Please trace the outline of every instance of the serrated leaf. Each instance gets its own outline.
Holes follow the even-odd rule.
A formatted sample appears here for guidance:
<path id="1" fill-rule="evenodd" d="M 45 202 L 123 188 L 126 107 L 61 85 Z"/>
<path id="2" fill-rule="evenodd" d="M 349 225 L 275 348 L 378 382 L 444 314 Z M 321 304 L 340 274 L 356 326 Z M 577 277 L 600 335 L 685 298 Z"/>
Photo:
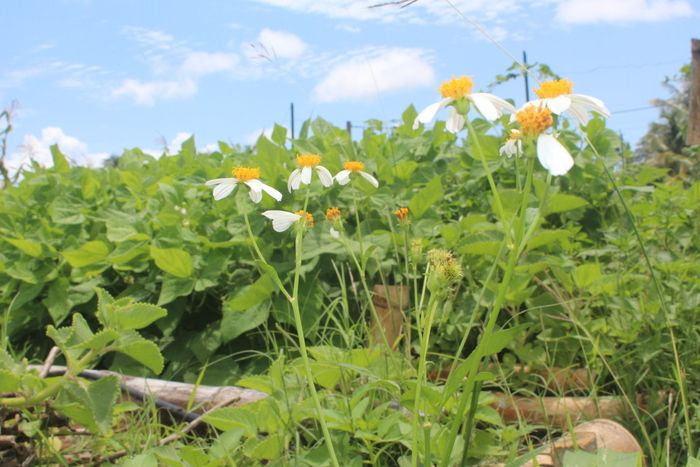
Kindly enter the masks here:
<path id="1" fill-rule="evenodd" d="M 76 249 L 66 250 L 62 253 L 64 257 L 72 267 L 77 268 L 83 267 L 103 261 L 109 254 L 109 246 L 103 242 L 98 240 L 94 240 L 86 243 Z"/>
<path id="2" fill-rule="evenodd" d="M 190 294 L 194 287 L 196 281 L 192 278 L 179 278 L 171 276 L 164 276 L 157 305 L 164 305 L 171 302 L 180 296 L 186 296 Z"/>
<path id="3" fill-rule="evenodd" d="M 164 360 L 157 345 L 152 342 L 145 339 L 133 331 L 126 331 L 113 345 L 116 351 L 125 354 L 148 368 L 156 374 L 162 372 L 164 364 Z"/>
<path id="4" fill-rule="evenodd" d="M 119 337 L 119 333 L 113 329 L 103 329 L 95 334 L 91 338 L 86 340 L 77 346 L 79 349 L 98 350 L 104 348 Z"/>
<path id="5" fill-rule="evenodd" d="M 549 198 L 546 204 L 546 211 L 547 215 L 576 209 L 584 206 L 588 204 L 586 200 L 577 196 L 563 193 L 556 193 Z"/>
<path id="6" fill-rule="evenodd" d="M 20 377 L 8 369 L 0 369 L 0 393 L 14 393 L 19 389 L 20 385 Z"/>
<path id="7" fill-rule="evenodd" d="M 111 326 L 119 330 L 132 330 L 144 328 L 155 321 L 167 315 L 167 311 L 163 308 L 151 304 L 141 303 L 136 303 L 118 307 L 113 306 L 109 313 L 109 321 Z"/>
<path id="8" fill-rule="evenodd" d="M 191 255 L 186 251 L 176 248 L 168 248 L 162 249 L 151 245 L 150 252 L 151 256 L 160 269 L 177 277 L 184 278 L 192 276 L 193 271 Z"/>
<path id="9" fill-rule="evenodd" d="M 113 375 L 109 375 L 91 383 L 87 390 L 90 400 L 93 418 L 101 433 L 106 434 L 111 431 L 112 421 L 112 411 L 115 402 L 120 392 L 120 387 L 118 378 Z"/>
<path id="10" fill-rule="evenodd" d="M 6 241 L 14 246 L 26 254 L 33 257 L 39 257 L 42 252 L 42 244 L 33 240 L 25 239 L 5 238 Z"/>
<path id="11" fill-rule="evenodd" d="M 68 279 L 64 277 L 60 277 L 54 281 L 49 285 L 46 299 L 44 299 L 42 303 L 46 306 L 55 325 L 59 325 L 67 316 L 72 306 L 70 302 L 68 293 L 70 286 Z"/>
<path id="12" fill-rule="evenodd" d="M 104 326 L 108 326 L 108 306 L 114 302 L 114 298 L 105 290 L 96 286 L 95 291 L 98 298 L 98 304 L 96 314 L 98 321 Z"/>

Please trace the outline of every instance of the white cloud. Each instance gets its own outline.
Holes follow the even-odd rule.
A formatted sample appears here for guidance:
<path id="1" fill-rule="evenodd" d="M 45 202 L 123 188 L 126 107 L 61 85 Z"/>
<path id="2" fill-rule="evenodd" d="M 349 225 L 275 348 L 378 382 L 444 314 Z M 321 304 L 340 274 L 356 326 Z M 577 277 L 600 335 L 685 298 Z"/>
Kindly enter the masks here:
<path id="1" fill-rule="evenodd" d="M 681 17 L 687 17 L 693 15 L 693 8 L 687 0 L 565 0 L 557 6 L 556 17 L 560 21 L 571 24 L 604 22 L 617 23 L 642 22 L 659 22 Z"/>
<path id="2" fill-rule="evenodd" d="M 41 130 L 41 136 L 29 134 L 25 135 L 18 151 L 8 155 L 7 166 L 12 174 L 25 165 L 29 165 L 32 159 L 43 166 L 48 167 L 53 166 L 53 160 L 50 151 L 50 146 L 54 144 L 58 145 L 62 153 L 66 155 L 73 164 L 95 167 L 101 166 L 106 159 L 111 155 L 106 152 L 90 152 L 86 143 L 73 136 L 67 135 L 60 127 L 47 127 Z"/>
<path id="3" fill-rule="evenodd" d="M 391 49 L 378 49 L 373 57 L 357 57 L 336 65 L 329 72 L 315 87 L 312 95 L 317 102 L 331 102 L 372 97 L 384 93 L 431 85 L 435 82 L 435 72 L 425 55 L 425 51 L 418 49 L 395 48 Z"/>
<path id="4" fill-rule="evenodd" d="M 169 141 L 164 137 L 162 137 L 159 142 L 163 145 L 161 149 L 147 148 L 142 149 L 143 152 L 156 158 L 160 158 L 164 155 L 173 155 L 179 153 L 184 142 L 194 135 L 189 132 L 179 132 Z M 210 143 L 203 146 L 198 146 L 197 151 L 201 153 L 210 153 L 218 150 L 218 144 L 214 143 Z"/>
<path id="5" fill-rule="evenodd" d="M 148 106 L 154 105 L 157 100 L 161 99 L 165 100 L 180 99 L 194 96 L 198 90 L 197 82 L 191 78 L 185 78 L 178 80 L 162 80 L 148 81 L 144 82 L 136 79 L 126 79 L 117 87 L 113 89 L 111 95 L 116 98 L 124 97 L 131 98 L 137 105 Z"/>
<path id="6" fill-rule="evenodd" d="M 339 24 L 335 26 L 335 29 L 351 33 L 357 33 L 361 32 L 361 28 L 353 25 L 343 24 Z"/>
<path id="7" fill-rule="evenodd" d="M 270 55 L 268 59 L 297 59 L 305 52 L 308 46 L 302 41 L 300 37 L 292 33 L 265 28 L 260 31 L 257 40 L 258 44 Z M 255 51 L 259 54 L 261 50 Z"/>
<path id="8" fill-rule="evenodd" d="M 238 63 L 239 59 L 237 55 L 228 53 L 192 52 L 186 56 L 180 68 L 181 72 L 188 76 L 202 76 L 224 71 L 230 70 Z"/>

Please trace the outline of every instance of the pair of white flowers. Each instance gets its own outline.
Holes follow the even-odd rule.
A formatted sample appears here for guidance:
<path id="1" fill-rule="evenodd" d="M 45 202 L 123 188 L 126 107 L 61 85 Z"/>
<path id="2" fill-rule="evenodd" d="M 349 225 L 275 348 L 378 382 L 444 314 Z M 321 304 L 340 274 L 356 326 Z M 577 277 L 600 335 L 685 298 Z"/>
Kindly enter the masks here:
<path id="1" fill-rule="evenodd" d="M 611 115 L 603 102 L 595 97 L 573 93 L 571 80 L 552 80 L 543 82 L 536 92 L 539 99 L 527 103 L 519 110 L 503 99 L 488 93 L 472 93 L 473 81 L 468 77 L 464 76 L 444 82 L 439 89 L 443 99 L 425 108 L 415 119 L 414 130 L 419 124 L 431 122 L 439 110 L 450 105 L 450 111 L 446 123 L 446 130 L 456 133 L 464 129 L 465 119 L 456 109 L 465 102 L 473 104 L 485 119 L 493 122 L 505 113 L 511 113 L 511 122 L 519 122 L 520 130 L 511 131 L 509 138 L 501 148 L 500 153 L 509 157 L 522 154 L 522 137 L 537 138 L 537 157 L 543 167 L 555 176 L 564 175 L 573 167 L 574 161 L 568 150 L 550 133 L 545 133 L 553 124 L 552 113 L 559 115 L 568 113 L 582 126 L 588 122 L 590 112 L 595 112 L 607 118 Z"/>
<path id="2" fill-rule="evenodd" d="M 297 158 L 298 168 L 291 173 L 288 180 L 288 190 L 291 192 L 300 188 L 301 184 L 310 184 L 313 172 L 317 174 L 323 186 L 327 187 L 331 186 L 334 180 L 341 185 L 349 184 L 351 174 L 357 174 L 366 180 L 376 188 L 378 188 L 379 182 L 374 176 L 364 171 L 364 163 L 357 161 L 349 161 L 344 163 L 344 168 L 333 177 L 329 170 L 320 165 L 321 157 L 315 154 L 299 154 Z M 260 169 L 253 167 L 238 167 L 232 170 L 233 177 L 214 179 L 206 182 L 206 186 L 213 186 L 213 195 L 215 200 L 220 200 L 230 195 L 239 183 L 243 183 L 250 189 L 249 196 L 253 202 L 258 203 L 262 200 L 262 192 L 266 193 L 277 201 L 281 201 L 283 195 L 278 190 L 260 181 Z M 304 218 L 306 219 L 307 225 L 313 225 L 313 216 L 303 211 L 291 212 L 279 210 L 269 210 L 261 213 L 266 217 L 272 220 L 274 230 L 280 232 L 287 230 L 290 226 Z"/>

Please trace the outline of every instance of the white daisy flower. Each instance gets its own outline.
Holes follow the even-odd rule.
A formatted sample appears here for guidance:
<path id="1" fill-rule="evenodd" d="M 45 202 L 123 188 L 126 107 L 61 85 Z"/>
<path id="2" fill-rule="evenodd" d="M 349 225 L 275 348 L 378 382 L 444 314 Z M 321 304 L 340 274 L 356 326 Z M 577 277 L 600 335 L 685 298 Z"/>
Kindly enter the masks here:
<path id="1" fill-rule="evenodd" d="M 606 118 L 610 118 L 610 112 L 605 105 L 600 99 L 590 96 L 572 93 L 573 89 L 573 84 L 570 80 L 564 79 L 558 80 L 551 80 L 543 82 L 535 92 L 540 99 L 533 101 L 533 104 L 545 106 L 554 113 L 558 115 L 565 113 L 569 114 L 582 125 L 586 125 L 589 120 L 589 116 L 590 112 L 595 112 Z"/>
<path id="2" fill-rule="evenodd" d="M 509 136 L 507 140 L 499 150 L 499 155 L 509 157 L 522 155 L 523 150 L 522 145 L 522 134 L 520 130 L 514 129 L 510 131 Z"/>
<path id="3" fill-rule="evenodd" d="M 552 112 L 546 107 L 529 103 L 515 114 L 515 120 L 519 123 L 523 137 L 532 138 L 537 138 L 537 157 L 543 167 L 553 176 L 558 176 L 566 174 L 574 165 L 574 161 L 568 150 L 552 135 L 545 133 L 553 124 Z"/>
<path id="4" fill-rule="evenodd" d="M 253 202 L 258 203 L 261 201 L 263 191 L 279 202 L 282 198 L 282 194 L 274 188 L 265 184 L 259 180 L 260 174 L 260 169 L 251 167 L 237 167 L 232 170 L 233 178 L 220 178 L 206 181 L 206 186 L 214 186 L 213 195 L 215 200 L 219 200 L 224 198 L 231 194 L 240 181 L 250 188 L 249 196 Z"/>
<path id="5" fill-rule="evenodd" d="M 307 185 L 311 184 L 312 172 L 315 168 L 315 170 L 323 186 L 328 187 L 332 185 L 333 181 L 333 177 L 326 167 L 319 165 L 322 158 L 318 155 L 305 153 L 297 155 L 297 161 L 299 168 L 295 169 L 290 175 L 288 181 L 288 190 L 291 191 L 299 189 L 301 182 Z"/>
<path id="6" fill-rule="evenodd" d="M 348 161 L 343 164 L 344 169 L 337 173 L 334 178 L 341 185 L 346 185 L 350 180 L 350 174 L 355 173 L 359 174 L 376 188 L 378 188 L 379 183 L 375 177 L 368 173 L 363 171 L 364 167 L 365 167 L 364 163 L 357 161 Z"/>
<path id="7" fill-rule="evenodd" d="M 471 93 L 473 82 L 467 75 L 444 82 L 439 88 L 443 99 L 427 107 L 419 113 L 414 122 L 413 129 L 417 129 L 420 123 L 426 124 L 432 121 L 439 110 L 463 99 L 470 100 L 486 120 L 494 121 L 507 112 L 514 113 L 515 109 L 510 103 L 492 94 L 486 93 Z M 446 123 L 446 129 L 453 133 L 457 133 L 463 129 L 465 124 L 465 117 L 458 112 L 455 106 L 451 106 Z"/>
<path id="8" fill-rule="evenodd" d="M 282 232 L 288 230 L 293 225 L 298 222 L 303 218 L 305 221 L 305 227 L 312 227 L 314 224 L 313 216 L 309 213 L 302 210 L 294 212 L 290 212 L 281 210 L 267 210 L 261 214 L 271 220 L 273 229 L 277 232 Z"/>

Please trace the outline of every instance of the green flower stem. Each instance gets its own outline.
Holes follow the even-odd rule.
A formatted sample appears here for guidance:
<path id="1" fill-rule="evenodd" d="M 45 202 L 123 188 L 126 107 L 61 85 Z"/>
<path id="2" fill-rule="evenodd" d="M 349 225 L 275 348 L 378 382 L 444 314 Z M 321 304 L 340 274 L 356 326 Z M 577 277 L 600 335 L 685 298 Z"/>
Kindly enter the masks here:
<path id="1" fill-rule="evenodd" d="M 487 177 L 490 188 L 494 197 L 494 200 L 499 217 L 505 228 L 506 220 L 505 212 L 501 201 L 499 193 L 492 175 L 491 170 L 485 158 L 483 149 L 480 140 L 477 135 L 469 118 L 465 118 L 469 134 L 473 139 L 485 173 Z"/>
<path id="2" fill-rule="evenodd" d="M 418 437 L 420 417 L 420 399 L 423 385 L 427 383 L 427 373 L 426 364 L 428 347 L 433 320 L 439 301 L 435 294 L 431 294 L 429 301 L 427 317 L 423 325 L 420 342 L 420 351 L 414 403 L 412 439 L 412 466 L 417 467 L 418 463 Z M 425 456 L 429 455 L 429 447 L 426 447 Z M 423 462 L 428 464 L 430 460 L 426 457 Z"/>
<path id="3" fill-rule="evenodd" d="M 256 255 L 257 254 L 259 260 L 268 267 L 269 265 L 264 257 L 261 252 L 257 244 L 256 238 L 252 231 L 252 230 L 247 213 L 244 212 L 244 218 L 248 233 L 252 244 L 253 244 Z M 277 275 L 273 273 L 272 278 L 278 288 L 283 295 L 291 302 L 294 298 L 288 292 Z M 262 270 L 261 273 L 265 273 Z"/>
<path id="4" fill-rule="evenodd" d="M 459 430 L 462 414 L 466 408 L 467 403 L 474 389 L 474 385 L 478 370 L 485 353 L 485 348 L 492 335 L 509 287 L 519 256 L 520 244 L 523 239 L 526 214 L 527 207 L 532 186 L 535 159 L 534 155 L 529 158 L 526 176 L 526 180 L 520 208 L 516 219 L 515 238 L 508 255 L 508 261 L 505 272 L 482 335 L 476 348 L 473 353 L 472 362 L 467 374 L 467 378 L 451 428 L 447 446 L 453 446 Z M 452 450 L 447 449 L 440 465 L 448 466 Z M 465 445 L 470 441 L 465 440 Z"/>
<path id="5" fill-rule="evenodd" d="M 316 390 L 307 350 L 299 305 L 298 291 L 303 249 L 303 237 L 304 227 L 297 225 L 297 230 L 295 244 L 295 267 L 292 297 L 290 301 L 293 311 L 300 350 L 305 370 L 309 388 L 318 414 L 319 420 L 332 463 L 335 467 L 339 467 L 339 464 L 325 418 L 318 394 Z"/>
<path id="6" fill-rule="evenodd" d="M 354 185 L 352 187 L 353 199 L 354 211 L 356 223 L 356 234 L 357 234 L 360 247 L 361 256 L 360 259 L 362 261 L 363 269 L 364 271 L 364 261 L 362 255 L 364 251 L 363 242 L 363 237 L 361 228 L 357 198 L 358 198 L 356 189 Z"/>
<path id="7" fill-rule="evenodd" d="M 362 287 L 366 295 L 372 317 L 379 326 L 380 321 L 372 297 L 372 293 L 369 289 L 365 276 L 365 270 L 345 238 L 341 235 L 340 239 L 351 258 L 358 271 L 358 273 Z M 387 349 L 391 350 L 391 346 L 385 333 L 381 331 L 383 342 Z"/>

